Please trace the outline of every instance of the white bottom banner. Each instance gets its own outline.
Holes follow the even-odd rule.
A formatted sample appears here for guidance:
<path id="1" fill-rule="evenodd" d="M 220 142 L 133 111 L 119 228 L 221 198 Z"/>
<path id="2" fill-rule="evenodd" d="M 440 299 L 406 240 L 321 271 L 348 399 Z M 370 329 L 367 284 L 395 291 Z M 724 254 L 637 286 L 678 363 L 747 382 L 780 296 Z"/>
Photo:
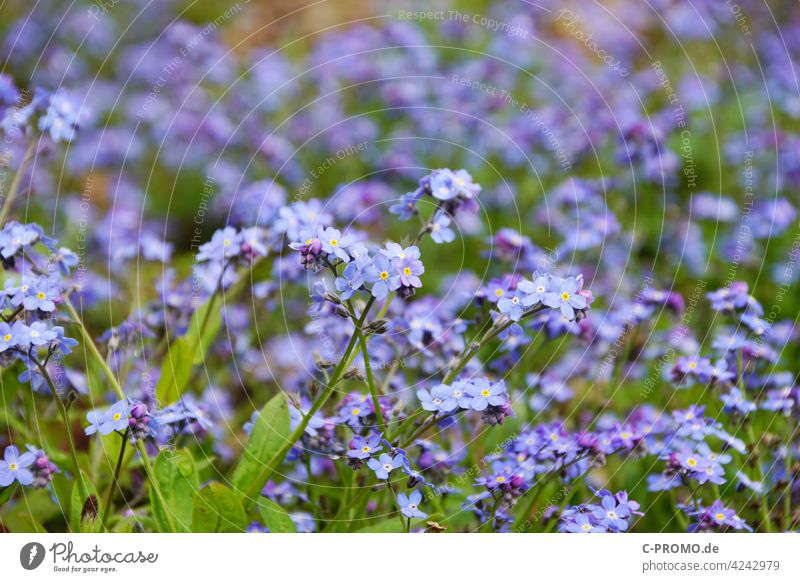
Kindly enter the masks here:
<path id="1" fill-rule="evenodd" d="M 800 536 L 794 534 L 633 534 L 613 535 L 519 534 L 370 535 L 190 534 L 36 535 L 8 534 L 0 536 L 0 577 L 1 581 L 102 579 L 117 582 L 168 579 L 169 575 L 195 581 L 216 580 L 230 582 L 254 575 L 260 580 L 321 580 L 332 582 L 370 579 L 383 580 L 452 580 L 457 577 L 473 580 L 517 579 L 522 580 L 680 580 L 798 580 L 800 576 Z"/>

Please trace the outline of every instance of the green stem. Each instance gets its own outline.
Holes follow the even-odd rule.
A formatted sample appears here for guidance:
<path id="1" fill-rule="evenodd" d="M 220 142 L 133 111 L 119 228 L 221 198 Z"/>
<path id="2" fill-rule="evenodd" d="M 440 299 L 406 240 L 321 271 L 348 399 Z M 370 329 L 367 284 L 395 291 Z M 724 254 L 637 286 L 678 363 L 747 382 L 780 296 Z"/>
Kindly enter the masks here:
<path id="1" fill-rule="evenodd" d="M 66 295 L 64 298 L 64 304 L 71 317 L 80 330 L 85 343 L 89 348 L 90 352 L 98 363 L 120 399 L 125 401 L 126 397 L 124 391 L 114 373 L 108 365 L 87 329 L 82 319 Z M 136 448 L 140 455 L 144 467 L 152 488 L 161 503 L 166 507 L 165 498 L 155 478 L 155 474 L 146 449 L 142 440 L 138 439 L 135 442 Z M 171 531 L 175 531 L 169 512 L 166 512 Z"/>
<path id="2" fill-rule="evenodd" d="M 39 362 L 35 357 L 30 359 L 36 364 L 49 387 L 63 421 L 70 451 L 76 478 L 80 489 L 83 500 L 88 498 L 89 492 L 84 481 L 83 476 L 78 459 L 76 448 L 70 425 L 68 412 L 59 394 L 57 389 L 44 365 Z"/>
<path id="3" fill-rule="evenodd" d="M 257 497 L 263 485 L 278 465 L 282 462 L 286 455 L 302 436 L 312 417 L 316 414 L 332 395 L 335 385 L 342 376 L 351 359 L 358 337 L 358 333 L 353 333 L 340 362 L 335 369 L 331 376 L 331 380 L 324 390 L 313 404 L 308 413 L 304 415 L 297 427 L 292 432 L 283 444 L 264 467 L 246 493 L 245 505 L 249 507 Z M 368 312 L 366 308 L 358 320 L 356 328 L 360 328 L 366 318 Z"/>
<path id="4" fill-rule="evenodd" d="M 379 395 L 376 387 L 369 357 L 366 339 L 361 328 L 364 319 L 362 313 L 362 321 L 356 320 L 352 301 L 348 300 L 347 304 L 354 319 L 355 329 L 355 333 L 358 338 L 364 363 L 368 386 L 371 395 L 377 421 L 382 433 L 386 434 L 386 426 L 380 404 Z M 373 304 L 375 298 L 371 296 L 364 309 L 364 313 L 368 312 Z"/>
<path id="5" fill-rule="evenodd" d="M 105 359 L 85 326 L 82 319 L 68 297 L 65 296 L 63 303 L 74 322 L 78 326 L 86 346 L 88 346 L 90 351 L 108 379 L 117 395 L 120 400 L 125 400 L 126 396 L 123 389 L 118 380 Z"/>
<path id="6" fill-rule="evenodd" d="M 126 429 L 125 433 L 122 436 L 122 440 L 116 465 L 112 479 L 108 486 L 108 487 L 105 497 L 105 502 L 102 520 L 104 527 L 108 530 L 108 519 L 110 512 L 114 489 L 118 484 L 119 475 L 121 471 L 130 429 Z"/>
<path id="7" fill-rule="evenodd" d="M 20 184 L 28 164 L 33 157 L 38 143 L 38 137 L 29 144 L 10 186 L 8 194 L 3 202 L 2 208 L 0 211 L 0 228 L 4 224 L 10 212 L 14 202 L 18 194 Z"/>
<path id="8" fill-rule="evenodd" d="M 773 532 L 770 513 L 768 505 L 766 486 L 761 458 L 758 449 L 758 444 L 752 426 L 752 422 L 747 422 L 746 434 L 751 445 L 753 458 L 756 465 L 758 479 L 765 487 L 764 492 L 759 497 L 759 506 L 765 530 L 769 533 Z"/>
<path id="9" fill-rule="evenodd" d="M 793 475 L 792 466 L 793 462 L 792 447 L 792 443 L 790 439 L 786 446 L 785 461 L 786 484 L 785 489 L 783 502 L 784 518 L 784 531 L 791 531 L 793 523 L 792 516 L 791 502 L 793 486 Z"/>

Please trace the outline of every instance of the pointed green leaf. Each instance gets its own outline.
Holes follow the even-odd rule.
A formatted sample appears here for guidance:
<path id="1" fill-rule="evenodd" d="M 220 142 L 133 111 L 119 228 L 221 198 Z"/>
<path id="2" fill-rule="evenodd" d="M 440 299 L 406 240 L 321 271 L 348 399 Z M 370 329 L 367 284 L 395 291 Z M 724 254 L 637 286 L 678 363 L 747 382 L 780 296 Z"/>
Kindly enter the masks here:
<path id="1" fill-rule="evenodd" d="M 270 500 L 262 497 L 258 502 L 258 506 L 263 522 L 269 529 L 271 533 L 296 533 L 296 527 L 292 519 L 282 507 Z"/>
<path id="2" fill-rule="evenodd" d="M 261 491 L 268 476 L 264 474 L 264 469 L 275 457 L 281 448 L 286 442 L 291 432 L 289 411 L 287 401 L 283 394 L 278 394 L 267 403 L 253 422 L 253 427 L 246 447 L 232 477 L 233 488 L 243 493 L 249 490 Z"/>
<path id="3" fill-rule="evenodd" d="M 163 503 L 151 487 L 150 497 L 154 520 L 159 531 L 190 532 L 194 508 L 193 501 L 194 495 L 199 489 L 199 481 L 194 460 L 190 453 L 185 448 L 172 451 L 165 449 L 159 455 L 154 464 L 154 474 L 160 490 L 164 496 Z"/>
<path id="4" fill-rule="evenodd" d="M 241 504 L 239 496 L 227 487 L 217 482 L 211 482 L 197 493 L 194 498 L 192 532 L 218 533 L 243 532 L 247 526 L 247 517 Z"/>

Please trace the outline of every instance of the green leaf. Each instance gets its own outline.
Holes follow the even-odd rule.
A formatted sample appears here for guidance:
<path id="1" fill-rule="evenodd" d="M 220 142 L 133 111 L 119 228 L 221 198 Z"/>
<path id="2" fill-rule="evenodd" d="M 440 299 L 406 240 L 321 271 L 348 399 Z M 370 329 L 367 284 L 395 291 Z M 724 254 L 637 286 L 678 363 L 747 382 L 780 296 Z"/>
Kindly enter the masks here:
<path id="1" fill-rule="evenodd" d="M 359 530 L 355 533 L 401 533 L 405 531 L 405 529 L 395 517 L 391 519 L 387 519 Z"/>
<path id="2" fill-rule="evenodd" d="M 247 517 L 241 504 L 239 496 L 227 487 L 217 482 L 211 482 L 197 493 L 194 498 L 192 525 L 192 532 L 218 533 L 243 532 L 247 526 Z"/>
<path id="3" fill-rule="evenodd" d="M 213 340 L 216 336 L 221 326 L 222 321 L 221 314 L 222 301 L 209 299 L 196 310 L 190 322 L 185 338 L 188 345 L 192 347 L 192 365 L 198 365 L 203 363 L 209 348 Z M 205 321 L 205 329 L 202 328 Z"/>
<path id="4" fill-rule="evenodd" d="M 197 309 L 190 320 L 186 334 L 178 338 L 169 345 L 167 354 L 162 364 L 161 371 L 156 389 L 156 393 L 162 406 L 166 406 L 177 401 L 188 383 L 194 366 L 203 363 L 209 348 L 217 334 L 221 325 L 221 302 L 212 297 Z"/>
<path id="5" fill-rule="evenodd" d="M 70 503 L 70 524 L 73 532 L 88 533 L 99 533 L 102 529 L 102 522 L 101 518 L 103 510 L 102 504 L 99 496 L 94 486 L 84 473 L 84 482 L 88 490 L 85 496 L 81 494 L 81 488 L 78 478 L 74 482 Z"/>
<path id="6" fill-rule="evenodd" d="M 254 421 L 250 436 L 246 447 L 232 477 L 232 484 L 235 490 L 245 493 L 249 490 L 261 491 L 269 475 L 263 471 L 270 462 L 279 462 L 283 459 L 274 459 L 282 445 L 286 443 L 291 432 L 289 411 L 287 401 L 283 394 L 276 394 L 263 408 Z"/>
<path id="7" fill-rule="evenodd" d="M 258 508 L 264 523 L 269 529 L 271 533 L 296 533 L 296 527 L 292 519 L 284 509 L 269 499 L 261 498 L 258 502 Z"/>
<path id="8" fill-rule="evenodd" d="M 150 488 L 150 497 L 154 520 L 159 531 L 188 533 L 192 524 L 194 505 L 192 500 L 199 489 L 199 480 L 194 460 L 190 453 L 185 448 L 173 451 L 165 449 L 158 456 L 154 465 L 154 475 L 160 490 L 165 498 L 161 501 L 154 488 Z"/>
<path id="9" fill-rule="evenodd" d="M 16 489 L 16 482 L 13 483 L 6 487 L 0 490 L 0 505 L 6 504 L 13 494 Z"/>
<path id="10" fill-rule="evenodd" d="M 183 390 L 190 379 L 192 370 L 192 355 L 191 348 L 185 338 L 181 337 L 169 345 L 166 356 L 163 361 L 156 389 L 156 394 L 161 406 L 167 406 L 178 401 Z"/>

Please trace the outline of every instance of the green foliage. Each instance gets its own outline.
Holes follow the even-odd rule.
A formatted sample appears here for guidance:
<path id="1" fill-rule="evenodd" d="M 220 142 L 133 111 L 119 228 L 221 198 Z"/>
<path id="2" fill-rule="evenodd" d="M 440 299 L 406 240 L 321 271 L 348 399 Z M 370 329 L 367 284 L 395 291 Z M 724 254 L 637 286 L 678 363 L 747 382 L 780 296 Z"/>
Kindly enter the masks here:
<path id="1" fill-rule="evenodd" d="M 206 533 L 224 533 L 243 532 L 248 524 L 247 517 L 240 501 L 240 496 L 221 483 L 211 482 L 194 495 L 192 523 L 192 531 Z"/>

